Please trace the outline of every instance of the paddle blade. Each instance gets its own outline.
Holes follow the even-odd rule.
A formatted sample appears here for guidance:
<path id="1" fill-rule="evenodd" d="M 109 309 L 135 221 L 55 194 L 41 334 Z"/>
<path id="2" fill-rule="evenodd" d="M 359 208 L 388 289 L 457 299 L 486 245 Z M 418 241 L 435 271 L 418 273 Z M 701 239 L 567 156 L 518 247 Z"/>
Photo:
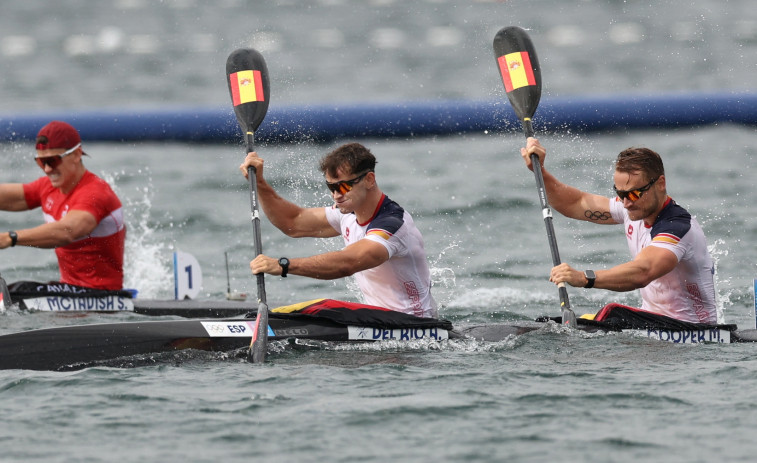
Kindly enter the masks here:
<path id="1" fill-rule="evenodd" d="M 268 322 L 268 305 L 264 302 L 260 301 L 254 326 L 254 332 L 251 341 L 249 353 L 249 358 L 252 363 L 264 363 L 266 358 L 267 350 Z"/>
<path id="2" fill-rule="evenodd" d="M 541 74 L 537 56 L 532 42 L 524 29 L 514 26 L 502 28 L 496 35 L 493 42 L 495 58 L 510 102 L 518 118 L 524 120 L 532 118 L 538 106 L 541 95 Z"/>
<path id="3" fill-rule="evenodd" d="M 265 117 L 269 104 L 270 92 L 268 71 L 265 61 L 260 53 L 253 49 L 238 49 L 230 54 L 226 64 L 227 82 L 235 114 L 243 133 L 255 132 Z"/>

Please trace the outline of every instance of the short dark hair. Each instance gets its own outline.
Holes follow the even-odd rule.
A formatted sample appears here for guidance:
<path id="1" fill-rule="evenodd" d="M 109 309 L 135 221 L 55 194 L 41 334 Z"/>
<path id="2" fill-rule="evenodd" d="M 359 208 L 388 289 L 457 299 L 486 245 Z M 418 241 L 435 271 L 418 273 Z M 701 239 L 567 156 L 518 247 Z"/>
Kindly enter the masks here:
<path id="1" fill-rule="evenodd" d="M 665 173 L 663 163 L 659 154 L 650 149 L 641 147 L 642 148 L 631 147 L 620 152 L 616 160 L 615 167 L 616 171 L 625 173 L 642 172 L 647 175 L 647 180 L 652 180 L 658 178 Z"/>
<path id="2" fill-rule="evenodd" d="M 338 170 L 342 169 L 349 168 L 350 172 L 344 172 L 344 174 L 356 174 L 368 171 L 374 171 L 377 163 L 375 156 L 366 147 L 359 143 L 348 143 L 337 148 L 323 157 L 320 163 L 320 168 L 323 174 L 327 174 L 334 178 L 338 177 Z"/>

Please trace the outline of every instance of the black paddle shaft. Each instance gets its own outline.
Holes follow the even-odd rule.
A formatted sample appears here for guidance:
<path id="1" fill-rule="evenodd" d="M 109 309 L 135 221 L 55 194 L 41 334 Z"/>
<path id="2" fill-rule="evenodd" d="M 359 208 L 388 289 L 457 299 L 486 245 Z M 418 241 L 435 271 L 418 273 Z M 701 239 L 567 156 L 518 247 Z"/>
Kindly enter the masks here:
<path id="1" fill-rule="evenodd" d="M 551 209 L 547 201 L 545 186 L 538 155 L 531 154 L 531 158 L 535 180 L 537 185 L 538 194 L 540 201 L 549 244 L 552 258 L 553 266 L 560 265 L 561 262 L 553 223 L 553 219 Z M 558 286 L 558 290 L 562 309 L 570 309 L 570 304 L 566 287 L 563 282 Z M 530 121 L 524 124 L 524 132 L 525 130 L 525 125 L 531 126 Z M 534 135 L 527 134 L 527 138 Z"/>
<path id="2" fill-rule="evenodd" d="M 248 173 L 251 210 L 251 219 L 253 230 L 255 250 L 255 256 L 262 254 L 262 241 L 258 200 L 256 170 L 254 166 L 248 166 Z M 256 277 L 258 296 L 258 302 L 267 303 L 264 274 L 259 272 Z M 248 140 L 247 147 L 248 153 L 254 151 L 253 144 L 254 133 L 247 133 Z"/>
<path id="3" fill-rule="evenodd" d="M 535 136 L 531 120 L 537 109 L 541 95 L 541 73 L 537 55 L 532 42 L 525 30 L 519 27 L 512 26 L 501 29 L 495 36 L 493 43 L 495 58 L 509 101 L 517 116 L 521 121 L 526 138 Z M 539 160 L 537 154 L 532 154 L 531 158 L 549 244 L 554 267 L 561 263 L 554 229 L 552 215 L 547 199 L 546 190 Z M 558 288 L 564 324 L 575 325 L 575 315 L 571 310 L 565 283 L 559 283 Z"/>
<path id="4" fill-rule="evenodd" d="M 229 55 L 226 65 L 227 81 L 232 102 L 237 120 L 245 136 L 247 154 L 254 151 L 254 134 L 266 115 L 269 103 L 270 90 L 267 66 L 261 54 L 254 49 L 239 49 Z M 254 363 L 264 363 L 267 350 L 268 314 L 264 274 L 259 272 L 256 277 L 259 306 L 250 351 L 250 357 Z M 261 236 L 256 171 L 255 167 L 249 166 L 247 170 L 250 189 L 251 219 L 252 222 L 256 257 L 262 254 L 262 240 Z"/>
<path id="5" fill-rule="evenodd" d="M 255 325 L 256 329 L 250 351 L 250 357 L 254 363 L 264 363 L 267 350 L 268 322 L 268 309 L 265 285 L 264 273 L 260 272 L 256 276 L 258 298 L 258 308 L 256 321 Z M 262 253 L 262 241 L 260 227 L 260 222 L 257 193 L 256 169 L 250 165 L 248 168 L 248 176 L 250 187 L 251 216 L 255 245 L 255 251 L 256 257 Z M 253 147 L 252 142 L 253 134 L 248 132 L 248 152 L 252 152 Z"/>

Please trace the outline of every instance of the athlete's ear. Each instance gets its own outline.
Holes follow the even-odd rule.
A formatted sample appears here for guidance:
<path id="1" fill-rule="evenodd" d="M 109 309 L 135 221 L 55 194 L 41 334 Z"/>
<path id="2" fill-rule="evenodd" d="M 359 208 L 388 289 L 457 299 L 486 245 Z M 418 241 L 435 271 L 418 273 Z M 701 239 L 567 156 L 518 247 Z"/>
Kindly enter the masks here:
<path id="1" fill-rule="evenodd" d="M 371 188 L 375 186 L 376 185 L 376 181 L 375 172 L 372 171 L 367 173 L 366 177 L 363 179 L 368 183 L 365 187 Z"/>
<path id="2" fill-rule="evenodd" d="M 664 173 L 662 176 L 661 174 L 656 183 L 656 184 L 660 185 L 659 188 L 661 188 L 664 190 L 666 190 L 666 179 Z"/>

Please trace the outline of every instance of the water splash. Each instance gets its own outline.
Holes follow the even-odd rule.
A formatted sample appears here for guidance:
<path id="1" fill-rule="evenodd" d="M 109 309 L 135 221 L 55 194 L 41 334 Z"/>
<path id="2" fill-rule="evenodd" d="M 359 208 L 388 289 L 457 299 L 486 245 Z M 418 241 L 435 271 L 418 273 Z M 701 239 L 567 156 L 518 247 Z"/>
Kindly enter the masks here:
<path id="1" fill-rule="evenodd" d="M 727 256 L 729 252 L 726 244 L 723 239 L 716 239 L 713 244 L 708 246 L 708 250 L 713 260 L 714 272 L 714 283 L 716 289 L 720 288 L 720 292 L 716 292 L 717 323 L 725 323 L 725 318 L 724 313 L 727 307 L 731 307 L 735 303 L 730 299 L 734 292 L 734 289 L 721 289 L 729 287 L 727 278 L 722 281 L 723 285 L 719 284 L 719 272 L 717 271 L 719 262 L 722 257 Z"/>
<path id="2" fill-rule="evenodd" d="M 173 270 L 165 257 L 170 251 L 167 245 L 156 238 L 154 229 L 150 227 L 149 222 L 152 207 L 153 187 L 152 177 L 149 173 L 149 168 L 142 168 L 138 172 L 147 185 L 135 188 L 136 195 L 128 194 L 119 190 L 118 185 L 120 177 L 126 174 L 123 171 L 119 173 L 104 175 L 104 179 L 111 185 L 116 193 L 122 200 L 127 231 L 124 260 L 124 287 L 138 289 L 140 298 L 156 298 L 173 288 Z"/>
<path id="3" fill-rule="evenodd" d="M 459 243 L 453 242 L 443 249 L 439 254 L 436 259 L 429 260 L 432 284 L 432 287 L 436 286 L 440 286 L 447 289 L 456 287 L 456 275 L 453 269 L 446 267 L 441 267 L 440 264 L 443 260 L 448 252 L 459 247 Z"/>

